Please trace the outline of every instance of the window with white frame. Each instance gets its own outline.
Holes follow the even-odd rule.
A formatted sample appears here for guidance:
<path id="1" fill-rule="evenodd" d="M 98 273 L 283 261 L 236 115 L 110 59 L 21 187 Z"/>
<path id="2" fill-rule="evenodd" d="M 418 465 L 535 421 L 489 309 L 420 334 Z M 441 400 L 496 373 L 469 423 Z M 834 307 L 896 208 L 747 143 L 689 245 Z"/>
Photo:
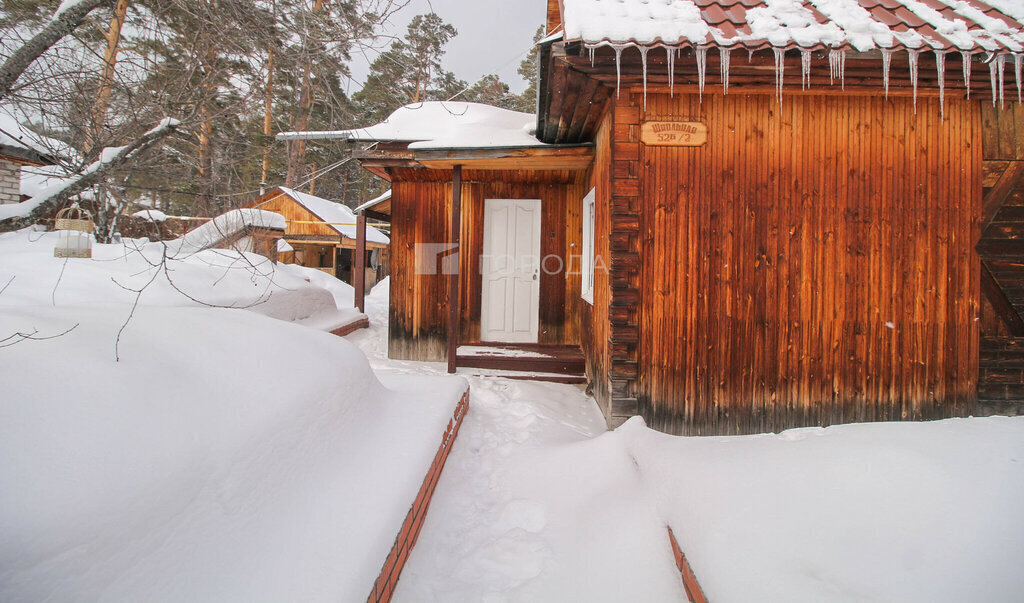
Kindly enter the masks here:
<path id="1" fill-rule="evenodd" d="M 581 278 L 581 298 L 593 305 L 595 263 L 594 259 L 595 251 L 595 236 L 594 232 L 596 204 L 596 189 L 591 189 L 589 193 L 583 198 L 582 229 Z"/>

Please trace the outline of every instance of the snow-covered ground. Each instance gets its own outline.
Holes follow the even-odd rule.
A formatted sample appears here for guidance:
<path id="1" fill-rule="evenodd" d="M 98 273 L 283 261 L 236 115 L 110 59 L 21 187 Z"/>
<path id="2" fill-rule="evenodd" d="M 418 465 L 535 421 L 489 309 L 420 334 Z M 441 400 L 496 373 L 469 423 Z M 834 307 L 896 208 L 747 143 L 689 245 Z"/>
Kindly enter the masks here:
<path id="1" fill-rule="evenodd" d="M 660 601 L 686 600 L 669 549 L 665 526 L 671 525 L 711 602 L 780 601 L 1011 601 L 1024 591 L 1024 577 L 1018 569 L 1024 545 L 1024 418 L 963 419 L 925 423 L 861 424 L 743 437 L 684 438 L 655 433 L 636 418 L 614 432 L 606 432 L 596 405 L 575 386 L 471 377 L 471 406 L 440 481 L 423 531 L 395 593 L 398 601 Z M 377 373 L 441 373 L 445 365 L 386 360 L 386 283 L 372 290 L 367 303 L 372 329 L 348 336 L 363 348 Z"/>
<path id="2" fill-rule="evenodd" d="M 357 348 L 344 339 L 288 321 L 330 307 L 347 289 L 328 282 L 329 292 L 255 256 L 220 250 L 201 252 L 158 268 L 149 264 L 160 255 L 148 246 L 139 253 L 112 246 L 96 246 L 96 259 L 53 259 L 53 235 L 25 231 L 0 236 L 0 571 L 1 601 L 285 601 L 362 600 L 371 588 L 427 472 L 466 383 L 457 377 L 391 376 L 383 386 Z M 132 314 L 136 289 L 149 282 Z M 211 308 L 212 302 L 236 308 Z"/>
<path id="3" fill-rule="evenodd" d="M 606 430 L 596 403 L 579 386 L 468 376 L 471 388 L 470 407 L 436 490 L 422 533 L 396 590 L 395 601 L 680 601 L 684 596 L 668 543 L 665 527 L 640 485 L 634 464 L 614 443 L 610 448 L 595 438 Z M 378 374 L 439 374 L 447 370 L 444 364 L 395 361 L 386 359 L 387 281 L 374 286 L 366 301 L 371 328 L 347 336 L 365 351 Z"/>
<path id="4" fill-rule="evenodd" d="M 349 342 L 301 325 L 325 310 L 351 304 L 351 291 L 315 271 L 281 266 L 271 271 L 255 256 L 211 249 L 174 262 L 152 277 L 160 246 L 134 251 L 97 245 L 95 261 L 52 259 L 53 235 L 25 231 L 0 236 L 0 507 L 0 600 L 362 600 L 429 464 L 464 380 L 442 377 L 445 365 L 387 360 L 387 281 L 374 287 L 366 302 L 372 328 L 349 335 Z M 1008 601 L 1024 593 L 1024 513 L 1024 418 L 963 419 L 928 423 L 869 424 L 730 438 L 680 438 L 652 432 L 637 418 L 608 433 L 594 403 L 579 387 L 466 375 L 471 388 L 470 408 L 435 493 L 422 533 L 395 592 L 398 601 L 680 601 L 684 596 L 664 528 L 671 525 L 711 601 Z M 142 284 L 147 286 L 114 354 L 115 342 Z M 209 308 L 210 302 L 249 310 Z"/>

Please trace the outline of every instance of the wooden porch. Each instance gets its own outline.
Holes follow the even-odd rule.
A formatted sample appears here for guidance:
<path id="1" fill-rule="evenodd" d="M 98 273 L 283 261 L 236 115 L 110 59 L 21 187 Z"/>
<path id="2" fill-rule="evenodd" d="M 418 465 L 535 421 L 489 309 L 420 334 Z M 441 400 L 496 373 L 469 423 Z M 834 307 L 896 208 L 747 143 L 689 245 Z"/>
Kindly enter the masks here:
<path id="1" fill-rule="evenodd" d="M 587 384 L 583 352 L 578 345 L 518 344 L 509 343 L 486 342 L 478 344 L 460 345 L 455 356 L 455 368 L 479 369 L 483 371 L 507 371 L 494 376 L 515 379 L 534 380 L 573 384 Z"/>

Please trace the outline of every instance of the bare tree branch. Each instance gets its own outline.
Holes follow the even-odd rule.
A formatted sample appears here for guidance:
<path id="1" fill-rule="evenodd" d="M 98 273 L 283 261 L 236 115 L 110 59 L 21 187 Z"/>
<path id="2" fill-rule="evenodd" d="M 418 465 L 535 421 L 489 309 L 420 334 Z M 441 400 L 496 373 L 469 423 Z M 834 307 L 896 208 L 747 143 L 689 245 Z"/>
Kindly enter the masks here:
<path id="1" fill-rule="evenodd" d="M 99 7 L 112 5 L 114 0 L 80 0 L 71 3 L 63 10 L 59 9 L 43 29 L 15 51 L 0 67 L 0 100 L 7 97 L 19 77 L 35 60 L 62 38 L 76 29 L 91 11 Z"/>

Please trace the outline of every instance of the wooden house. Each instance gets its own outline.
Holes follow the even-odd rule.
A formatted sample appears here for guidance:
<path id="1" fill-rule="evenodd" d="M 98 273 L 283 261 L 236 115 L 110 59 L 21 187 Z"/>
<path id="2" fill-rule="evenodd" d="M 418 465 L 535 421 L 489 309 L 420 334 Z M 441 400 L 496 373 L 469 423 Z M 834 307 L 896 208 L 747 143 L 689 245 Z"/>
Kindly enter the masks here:
<path id="1" fill-rule="evenodd" d="M 683 434 L 738 434 L 858 421 L 933 419 L 986 412 L 995 398 L 1007 409 L 1024 396 L 1024 251 L 1018 240 L 1024 233 L 1024 117 L 1020 101 L 1023 12 L 1006 3 L 1002 11 L 978 1 L 825 0 L 768 4 L 727 0 L 549 0 L 547 38 L 540 43 L 539 105 L 531 136 L 516 138 L 514 119 L 458 103 L 414 105 L 372 128 L 336 133 L 296 133 L 289 136 L 340 137 L 371 143 L 360 155 L 363 166 L 391 182 L 393 258 L 389 353 L 397 359 L 448 360 L 451 371 L 461 363 L 459 344 L 499 342 L 508 345 L 580 346 L 591 388 L 612 426 L 637 413 L 656 429 Z"/>
<path id="2" fill-rule="evenodd" d="M 318 269 L 353 285 L 357 238 L 357 217 L 351 209 L 339 203 L 283 187 L 277 187 L 256 200 L 249 206 L 281 214 L 287 221 L 287 226 L 283 239 L 291 249 L 286 258 L 297 264 Z M 389 237 L 372 226 L 366 228 L 366 251 L 364 261 L 364 286 L 370 287 L 387 274 Z"/>

